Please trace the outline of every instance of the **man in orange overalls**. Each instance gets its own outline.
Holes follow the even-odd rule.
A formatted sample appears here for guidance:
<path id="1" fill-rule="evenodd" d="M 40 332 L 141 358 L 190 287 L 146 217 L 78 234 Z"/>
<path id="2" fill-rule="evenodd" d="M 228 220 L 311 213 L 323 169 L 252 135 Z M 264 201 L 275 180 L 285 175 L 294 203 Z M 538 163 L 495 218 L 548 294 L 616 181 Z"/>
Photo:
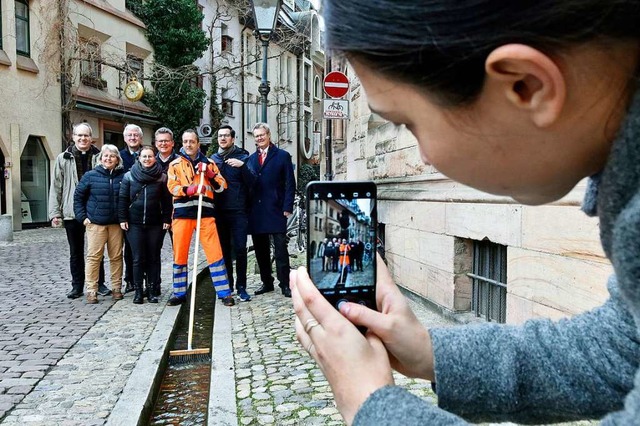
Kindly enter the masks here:
<path id="1" fill-rule="evenodd" d="M 350 272 L 350 260 L 349 253 L 351 249 L 350 245 L 348 244 L 346 239 L 342 239 L 342 242 L 339 247 L 339 252 L 340 256 L 339 261 L 339 267 L 340 277 L 339 284 L 344 285 L 346 281 L 346 277 L 348 272 Z"/>
<path id="2" fill-rule="evenodd" d="M 203 193 L 200 233 L 200 240 L 209 265 L 210 275 L 217 294 L 225 306 L 232 306 L 236 303 L 232 297 L 214 217 L 214 193 L 223 191 L 227 185 L 214 162 L 201 153 L 199 140 L 196 131 L 189 129 L 182 134 L 182 147 L 177 158 L 170 163 L 167 173 L 168 180 L 167 185 L 173 197 L 173 219 L 172 223 L 174 259 L 173 272 L 173 296 L 167 303 L 172 306 L 184 304 L 188 283 L 188 254 L 193 233 L 196 228 L 199 193 Z M 200 190 L 201 178 L 203 184 Z"/>

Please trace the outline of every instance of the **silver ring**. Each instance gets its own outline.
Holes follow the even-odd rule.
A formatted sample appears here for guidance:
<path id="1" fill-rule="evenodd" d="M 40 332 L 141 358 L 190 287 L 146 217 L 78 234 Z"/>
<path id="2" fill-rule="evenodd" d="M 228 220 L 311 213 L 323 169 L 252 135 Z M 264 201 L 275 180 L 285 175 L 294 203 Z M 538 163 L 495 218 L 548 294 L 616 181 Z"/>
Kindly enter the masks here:
<path id="1" fill-rule="evenodd" d="M 316 326 L 319 325 L 318 321 L 312 318 L 312 319 L 307 320 L 305 324 L 305 331 L 308 335 L 309 334 L 311 329 Z"/>
<path id="2" fill-rule="evenodd" d="M 310 343 L 306 349 L 309 354 L 310 352 L 312 347 L 314 346 L 313 342 L 310 342 Z"/>

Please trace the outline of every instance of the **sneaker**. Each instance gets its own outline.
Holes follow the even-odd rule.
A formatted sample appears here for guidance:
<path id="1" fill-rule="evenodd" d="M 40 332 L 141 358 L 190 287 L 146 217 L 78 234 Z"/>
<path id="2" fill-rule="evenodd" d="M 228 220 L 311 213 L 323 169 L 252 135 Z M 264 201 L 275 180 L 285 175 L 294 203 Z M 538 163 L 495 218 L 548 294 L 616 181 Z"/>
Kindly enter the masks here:
<path id="1" fill-rule="evenodd" d="M 244 302 L 246 302 L 251 300 L 251 296 L 244 290 L 238 290 L 238 295 L 240 300 Z"/>
<path id="2" fill-rule="evenodd" d="M 172 306 L 177 306 L 182 304 L 186 301 L 186 297 L 182 296 L 173 296 L 168 300 L 167 305 Z"/>
<path id="3" fill-rule="evenodd" d="M 112 291 L 103 283 L 101 284 L 99 284 L 97 293 L 102 296 L 108 296 L 112 294 Z"/>
<path id="4" fill-rule="evenodd" d="M 233 297 L 233 296 L 230 295 L 225 297 L 222 300 L 223 305 L 226 306 L 233 306 L 235 305 L 235 301 Z"/>

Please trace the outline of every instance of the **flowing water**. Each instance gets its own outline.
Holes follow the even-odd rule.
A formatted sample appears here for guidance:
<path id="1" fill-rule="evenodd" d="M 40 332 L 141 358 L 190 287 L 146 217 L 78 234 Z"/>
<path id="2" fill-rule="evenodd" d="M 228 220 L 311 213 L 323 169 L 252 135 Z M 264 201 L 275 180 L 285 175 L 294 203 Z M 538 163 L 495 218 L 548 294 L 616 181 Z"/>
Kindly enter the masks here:
<path id="1" fill-rule="evenodd" d="M 198 360 L 192 360 L 186 361 L 182 358 L 170 358 L 150 420 L 148 425 L 178 425 L 185 426 L 206 424 L 207 411 L 209 396 L 211 365 L 210 356 L 200 356 Z M 206 274 L 201 274 L 198 278 L 196 294 L 196 310 L 195 314 L 192 349 L 211 348 L 214 312 L 216 297 L 207 269 Z M 178 321 L 175 340 L 172 346 L 171 350 L 183 350 L 187 348 L 188 325 L 189 313 L 187 305 L 182 310 Z"/>

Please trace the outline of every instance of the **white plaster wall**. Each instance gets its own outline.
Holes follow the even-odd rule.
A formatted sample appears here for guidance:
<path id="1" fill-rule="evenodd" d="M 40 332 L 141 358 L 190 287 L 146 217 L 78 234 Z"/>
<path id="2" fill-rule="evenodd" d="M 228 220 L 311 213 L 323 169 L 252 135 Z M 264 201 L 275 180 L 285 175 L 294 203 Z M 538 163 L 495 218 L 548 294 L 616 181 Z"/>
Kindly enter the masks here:
<path id="1" fill-rule="evenodd" d="M 48 31 L 48 22 L 42 20 L 40 13 L 42 1 L 30 1 L 30 16 L 31 58 L 38 69 L 38 73 L 17 68 L 16 45 L 15 41 L 14 2 L 2 0 L 2 11 L 3 49 L 9 59 L 11 65 L 0 65 L 0 147 L 5 157 L 5 161 L 10 163 L 9 178 L 6 182 L 7 196 L 7 212 L 13 215 L 13 224 L 14 230 L 22 229 L 20 203 L 21 186 L 20 175 L 20 157 L 30 135 L 40 137 L 50 160 L 54 159 L 61 147 L 60 137 L 61 127 L 60 86 L 55 77 L 41 60 L 41 54 L 45 48 L 43 32 Z"/>

